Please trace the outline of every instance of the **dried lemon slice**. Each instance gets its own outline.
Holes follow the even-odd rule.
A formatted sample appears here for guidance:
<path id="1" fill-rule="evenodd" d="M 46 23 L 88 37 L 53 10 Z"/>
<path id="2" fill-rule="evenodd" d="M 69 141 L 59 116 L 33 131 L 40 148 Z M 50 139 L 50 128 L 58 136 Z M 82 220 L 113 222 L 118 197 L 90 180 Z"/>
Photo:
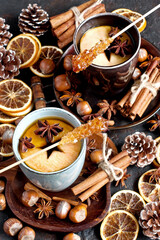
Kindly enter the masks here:
<path id="1" fill-rule="evenodd" d="M 134 215 L 135 216 L 139 217 L 141 211 L 145 205 L 145 203 L 143 199 L 137 192 L 130 190 L 123 190 L 116 192 L 111 198 L 111 200 L 110 211 L 119 210 L 124 210 L 128 211 Z"/>
<path id="2" fill-rule="evenodd" d="M 115 9 L 115 10 L 111 12 L 114 13 L 120 14 L 124 12 L 132 12 L 132 10 L 124 8 L 120 8 L 119 9 Z"/>
<path id="3" fill-rule="evenodd" d="M 11 79 L 9 80 L 4 80 L 0 82 L 0 109 L 6 113 L 8 112 L 12 112 L 13 113 L 23 111 L 31 105 L 32 99 L 32 91 L 30 87 L 22 81 L 17 79 Z"/>
<path id="4" fill-rule="evenodd" d="M 43 74 L 40 69 L 39 67 L 41 60 L 45 59 L 49 59 L 53 60 L 55 64 L 58 62 L 61 57 L 63 53 L 63 51 L 57 47 L 53 46 L 43 46 L 41 50 L 41 53 L 39 58 L 38 61 L 33 64 L 30 68 L 31 71 L 36 75 L 40 77 L 47 78 L 54 76 L 53 75 L 53 73 L 49 74 Z"/>
<path id="5" fill-rule="evenodd" d="M 139 229 L 139 225 L 135 217 L 130 213 L 126 211 L 122 210 L 117 210 L 110 212 L 104 219 L 100 228 L 100 233 L 102 240 L 126 239 L 129 240 L 136 240 L 138 235 Z"/>
<path id="6" fill-rule="evenodd" d="M 0 112 L 0 123 L 11 123 L 17 120 L 19 118 L 17 117 L 10 116 L 1 111 Z"/>

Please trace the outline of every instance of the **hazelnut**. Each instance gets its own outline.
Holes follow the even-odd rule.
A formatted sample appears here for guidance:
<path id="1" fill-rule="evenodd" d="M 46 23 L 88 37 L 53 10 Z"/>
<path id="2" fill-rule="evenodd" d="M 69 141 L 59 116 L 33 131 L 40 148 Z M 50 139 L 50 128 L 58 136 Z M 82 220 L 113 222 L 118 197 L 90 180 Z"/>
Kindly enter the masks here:
<path id="1" fill-rule="evenodd" d="M 142 62 L 146 60 L 148 57 L 148 53 L 146 49 L 142 48 L 140 48 L 138 56 L 138 62 Z"/>
<path id="2" fill-rule="evenodd" d="M 3 133 L 2 138 L 3 144 L 10 144 L 11 145 L 12 144 L 12 140 L 14 132 L 14 129 L 11 128 L 7 130 Z"/>
<path id="3" fill-rule="evenodd" d="M 19 219 L 14 218 L 10 218 L 8 219 L 4 222 L 3 229 L 6 234 L 10 236 L 15 236 L 23 226 L 21 222 L 22 221 L 17 220 Z"/>
<path id="4" fill-rule="evenodd" d="M 139 68 L 135 68 L 134 73 L 133 71 L 132 79 L 135 80 L 139 79 L 141 75 L 141 72 Z"/>
<path id="5" fill-rule="evenodd" d="M 81 204 L 74 207 L 74 208 L 70 210 L 69 214 L 69 218 L 72 222 L 77 223 L 79 223 L 85 220 L 87 216 L 87 208 L 83 205 Z"/>
<path id="6" fill-rule="evenodd" d="M 71 84 L 67 76 L 65 75 L 67 74 L 63 74 L 56 76 L 54 80 L 54 85 L 56 89 L 56 90 L 62 92 L 60 91 L 65 91 L 71 88 Z"/>
<path id="7" fill-rule="evenodd" d="M 4 195 L 5 194 L 0 193 L 0 211 L 2 211 L 6 209 L 6 199 Z"/>
<path id="8" fill-rule="evenodd" d="M 32 207 L 37 202 L 39 198 L 38 193 L 33 190 L 27 190 L 23 192 L 22 195 L 21 200 L 23 204 L 24 205 L 28 207 Z"/>
<path id="9" fill-rule="evenodd" d="M 71 71 L 72 69 L 72 55 L 67 55 L 66 57 L 65 55 L 63 62 L 63 66 L 66 71 Z"/>
<path id="10" fill-rule="evenodd" d="M 81 116 L 82 116 L 86 115 L 91 114 L 92 110 L 91 106 L 90 105 L 87 101 L 82 101 L 78 103 L 77 106 L 77 113 Z"/>
<path id="11" fill-rule="evenodd" d="M 70 234 L 65 235 L 63 239 L 64 240 L 80 240 L 81 239 L 79 235 L 72 233 L 68 233 Z"/>
<path id="12" fill-rule="evenodd" d="M 5 182 L 2 180 L 0 180 L 0 193 L 2 193 L 4 191 L 5 187 Z"/>
<path id="13" fill-rule="evenodd" d="M 66 201 L 60 201 L 57 205 L 55 211 L 56 216 L 61 219 L 65 219 L 67 216 L 71 208 L 71 205 Z"/>
<path id="14" fill-rule="evenodd" d="M 53 73 L 53 72 L 55 68 L 55 64 L 52 59 L 45 59 L 41 60 L 39 67 L 42 73 L 45 75 Z"/>
<path id="15" fill-rule="evenodd" d="M 35 235 L 36 235 L 34 230 L 32 228 L 28 227 L 23 227 L 25 228 L 22 228 L 18 235 L 18 240 L 25 240 L 29 239 L 30 240 L 34 240 L 35 239 Z"/>
<path id="16" fill-rule="evenodd" d="M 101 162 L 102 160 L 103 162 L 103 154 L 101 149 L 98 149 L 94 150 L 92 153 L 91 151 L 90 158 L 92 162 L 97 164 Z"/>

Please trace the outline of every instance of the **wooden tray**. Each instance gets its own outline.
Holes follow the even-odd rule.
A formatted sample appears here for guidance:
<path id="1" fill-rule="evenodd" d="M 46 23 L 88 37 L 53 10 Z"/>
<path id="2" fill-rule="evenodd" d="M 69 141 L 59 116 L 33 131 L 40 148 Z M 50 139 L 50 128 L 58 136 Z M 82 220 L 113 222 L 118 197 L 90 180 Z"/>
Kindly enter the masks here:
<path id="1" fill-rule="evenodd" d="M 142 118 L 136 118 L 133 122 L 128 119 L 121 116 L 119 112 L 114 116 L 111 119 L 115 121 L 115 125 L 109 128 L 112 130 L 123 129 L 132 127 L 137 125 L 147 120 L 155 114 L 160 108 L 160 100 L 159 102 L 160 96 L 160 92 L 158 92 L 157 96 L 153 99 L 151 103 L 143 115 Z M 97 110 L 96 104 L 97 104 L 99 100 L 108 99 L 107 93 L 104 97 L 104 94 L 97 94 L 98 90 L 97 86 L 95 87 L 89 85 L 88 86 L 86 82 L 83 87 L 81 87 L 82 98 L 87 101 L 89 102 L 93 109 L 93 113 L 98 111 L 96 111 L 94 111 L 95 107 L 96 109 Z M 146 48 L 148 52 L 154 56 L 159 56 L 160 58 L 160 52 L 156 47 L 146 40 L 142 38 L 141 44 L 141 48 L 142 47 Z M 55 96 L 61 107 L 71 112 L 77 117 L 78 117 L 81 122 L 84 122 L 76 112 L 74 108 L 70 108 L 65 105 L 65 104 L 66 103 L 61 101 L 60 96 L 63 94 L 59 92 L 54 88 Z M 63 59 L 66 55 L 71 54 L 75 54 L 74 47 L 72 44 L 66 51 L 63 55 L 61 59 L 55 76 L 64 73 L 64 70 L 62 65 Z M 121 99 L 128 90 L 127 88 L 124 92 L 115 96 L 111 99 L 110 97 L 109 101 L 114 99 L 118 101 Z M 53 85 L 54 87 L 54 82 Z"/>
<path id="2" fill-rule="evenodd" d="M 84 230 L 94 226 L 101 222 L 106 215 L 110 204 L 111 195 L 110 190 L 110 184 L 108 184 L 99 191 L 97 196 L 99 201 L 91 200 L 91 204 L 88 208 L 88 215 L 85 221 L 81 223 L 77 224 L 73 223 L 68 219 L 62 220 L 58 219 L 55 215 L 51 216 L 47 219 L 46 218 L 39 220 L 33 212 L 37 207 L 26 207 L 21 203 L 20 198 L 24 189 L 25 183 L 29 181 L 22 172 L 19 167 L 17 167 L 2 173 L 0 177 L 5 177 L 6 181 L 5 195 L 9 206 L 14 215 L 24 222 L 34 227 L 50 231 L 65 232 L 76 232 Z M 51 197 L 56 196 L 69 198 L 75 200 L 75 197 L 72 192 L 70 188 L 58 193 L 55 193 L 41 190 Z M 0 169 L 5 167 L 16 161 L 14 157 L 11 158 L 0 163 Z M 115 153 L 117 150 L 113 143 L 109 138 L 109 145 L 113 150 Z M 80 182 L 85 177 L 79 176 L 74 185 Z M 101 144 L 99 140 L 99 144 Z"/>

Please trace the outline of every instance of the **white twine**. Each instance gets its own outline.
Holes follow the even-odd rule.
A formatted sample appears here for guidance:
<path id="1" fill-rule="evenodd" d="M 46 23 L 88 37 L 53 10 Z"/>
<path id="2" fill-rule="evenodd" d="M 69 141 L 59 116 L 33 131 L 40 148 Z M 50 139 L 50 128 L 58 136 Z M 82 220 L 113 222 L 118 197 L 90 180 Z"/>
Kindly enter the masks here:
<path id="1" fill-rule="evenodd" d="M 120 180 L 123 176 L 123 170 L 120 168 L 116 167 L 108 161 L 110 154 L 111 156 L 112 151 L 113 150 L 109 148 L 106 156 L 106 150 L 107 134 L 105 133 L 103 133 L 103 159 L 104 159 L 103 161 L 99 163 L 98 167 L 102 168 L 107 174 L 109 178 L 110 182 L 114 180 L 116 181 Z M 120 171 L 119 172 L 117 175 L 116 171 Z"/>
<path id="2" fill-rule="evenodd" d="M 149 89 L 153 96 L 153 99 L 157 94 L 157 92 L 160 87 L 160 82 L 156 83 L 152 83 L 148 82 L 149 78 L 149 76 L 145 73 L 143 73 L 140 78 L 139 80 L 135 81 L 135 82 L 131 88 L 131 92 L 132 94 L 130 100 L 131 105 L 133 105 L 138 95 L 143 88 L 145 88 Z"/>
<path id="3" fill-rule="evenodd" d="M 75 16 L 75 24 L 76 28 L 77 28 L 79 24 L 83 21 L 84 21 L 84 14 L 90 9 L 96 6 L 102 2 L 104 0 L 97 0 L 97 1 L 83 11 L 82 12 L 81 14 L 77 7 L 75 7 L 75 6 L 70 9 L 73 11 L 73 12 Z"/>

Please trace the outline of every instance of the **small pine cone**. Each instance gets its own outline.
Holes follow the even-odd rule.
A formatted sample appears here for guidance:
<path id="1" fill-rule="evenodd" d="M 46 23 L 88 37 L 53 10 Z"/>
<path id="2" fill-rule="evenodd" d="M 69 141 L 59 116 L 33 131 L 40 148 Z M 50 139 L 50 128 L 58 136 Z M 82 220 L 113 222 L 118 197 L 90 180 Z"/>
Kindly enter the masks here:
<path id="1" fill-rule="evenodd" d="M 137 132 L 132 135 L 130 135 L 125 138 L 125 142 L 123 146 L 122 145 L 122 150 L 127 150 L 128 153 L 131 158 L 131 165 L 135 164 L 136 162 L 138 167 L 144 167 L 147 165 L 151 164 L 154 159 L 156 155 L 156 143 L 152 138 L 152 136 L 146 136 L 145 133 L 144 133 Z"/>
<path id="2" fill-rule="evenodd" d="M 12 35 L 13 34 L 8 31 L 10 27 L 9 25 L 5 24 L 5 19 L 1 18 L 0 19 L 0 47 L 2 46 L 6 46 L 8 44 L 9 40 L 12 36 Z"/>
<path id="3" fill-rule="evenodd" d="M 1 47 L 0 50 L 0 80 L 8 79 L 12 79 L 13 78 L 19 74 L 19 69 L 20 67 L 21 61 L 18 56 L 17 57 L 15 51 L 11 50 L 7 50 L 3 47 Z"/>
<path id="4" fill-rule="evenodd" d="M 160 202 L 150 202 L 145 205 L 144 209 L 141 210 L 140 214 L 139 223 L 140 225 L 143 229 L 143 234 L 148 237 L 152 239 L 160 239 Z"/>
<path id="5" fill-rule="evenodd" d="M 36 4 L 29 4 L 27 8 L 28 9 L 22 9 L 21 13 L 20 13 L 18 25 L 22 33 L 30 33 L 36 36 L 38 36 L 42 35 L 48 30 L 49 24 L 49 16 L 47 12 L 42 9 L 41 8 L 41 7 Z"/>

